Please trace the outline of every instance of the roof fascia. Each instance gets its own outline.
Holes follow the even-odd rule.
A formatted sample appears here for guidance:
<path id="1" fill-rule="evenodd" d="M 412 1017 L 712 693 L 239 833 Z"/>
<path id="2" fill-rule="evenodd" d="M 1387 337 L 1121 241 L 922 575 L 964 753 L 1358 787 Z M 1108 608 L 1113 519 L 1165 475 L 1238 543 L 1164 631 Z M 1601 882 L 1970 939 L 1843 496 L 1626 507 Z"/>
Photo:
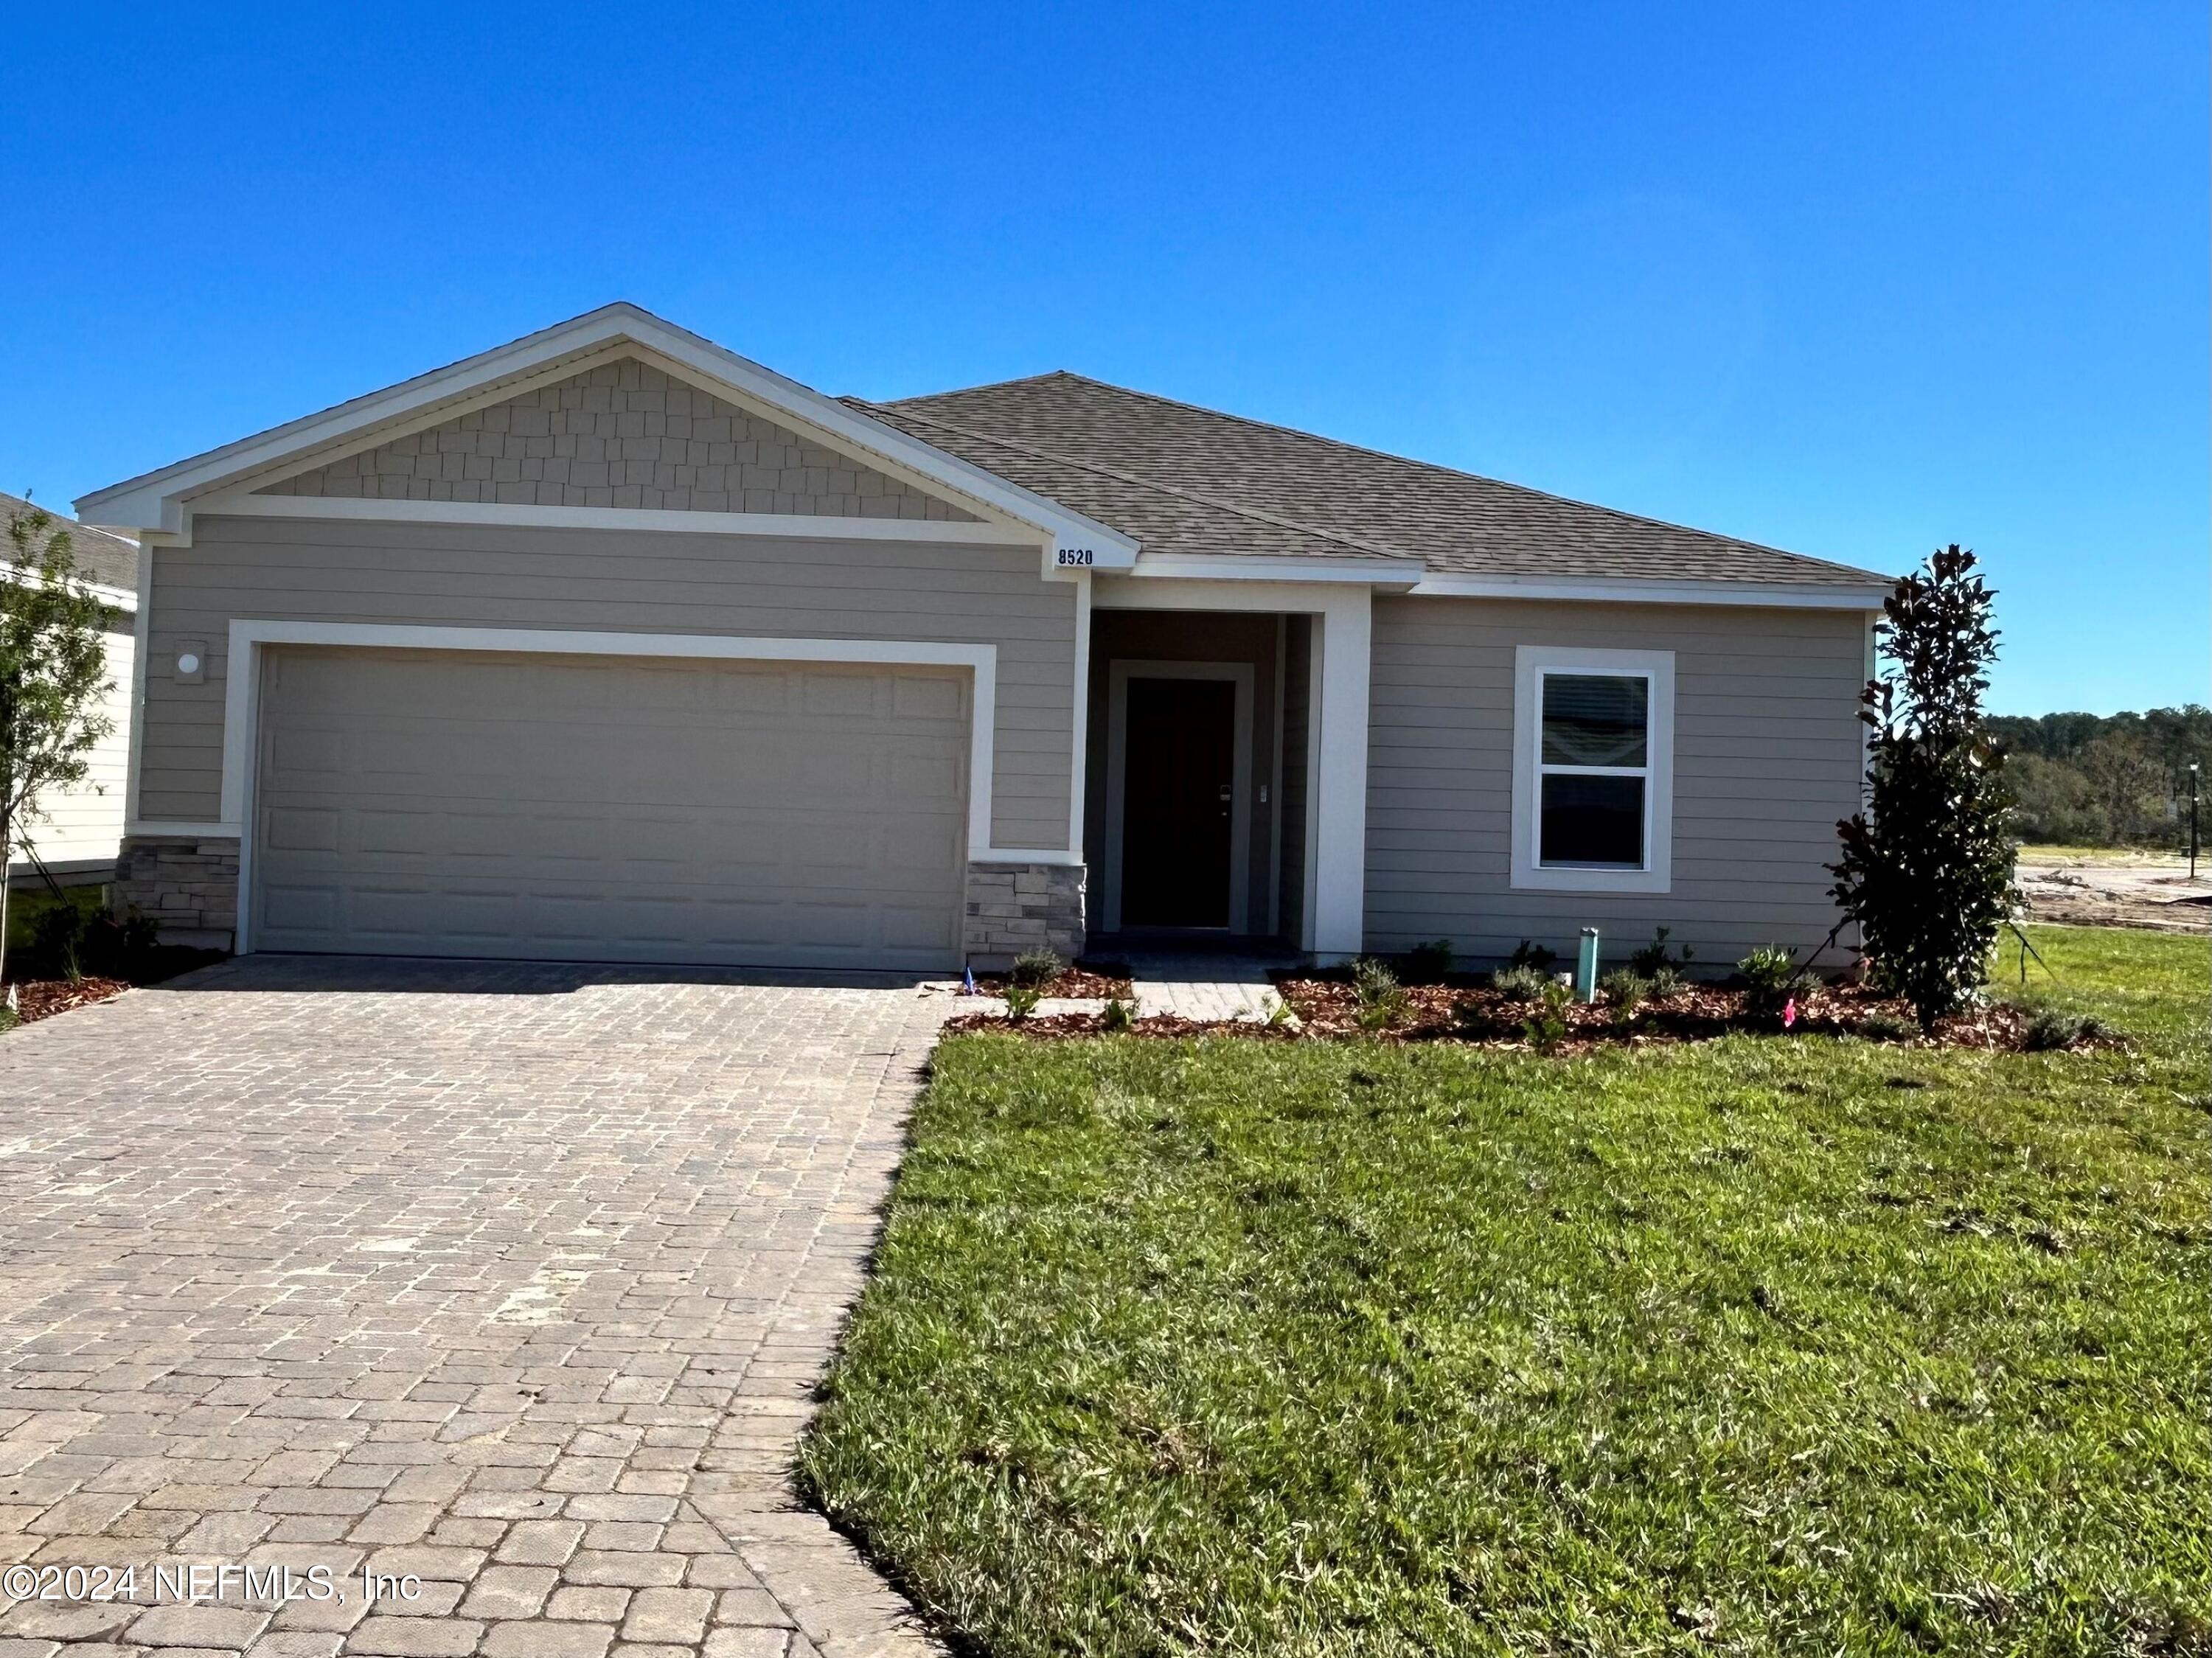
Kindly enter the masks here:
<path id="1" fill-rule="evenodd" d="M 1431 572 L 1409 590 L 1413 597 L 1465 597 L 1589 602 L 1722 605 L 1863 611 L 1880 609 L 1891 591 L 1887 584 L 1803 584 L 1726 580 L 1646 580 L 1606 578 L 1498 576 Z"/>

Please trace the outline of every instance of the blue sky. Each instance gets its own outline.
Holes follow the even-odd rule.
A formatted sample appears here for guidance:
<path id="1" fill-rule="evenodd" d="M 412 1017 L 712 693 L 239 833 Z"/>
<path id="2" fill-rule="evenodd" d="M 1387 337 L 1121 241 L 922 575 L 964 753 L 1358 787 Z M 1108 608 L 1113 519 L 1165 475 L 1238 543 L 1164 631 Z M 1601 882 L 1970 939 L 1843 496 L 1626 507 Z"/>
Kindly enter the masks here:
<path id="1" fill-rule="evenodd" d="M 2202 2 L 1851 7 L 1763 3 L 1382 7 L 381 8 L 319 20 L 313 9 L 40 8 L 10 19 L 0 191 L 15 225 L 0 272 L 0 485 L 53 503 L 625 296 L 823 390 L 893 397 L 1060 367 L 1802 551 L 1896 571 L 1952 539 L 1977 547 L 2002 592 L 2001 712 L 2136 708 L 2208 697 L 2208 39 Z"/>

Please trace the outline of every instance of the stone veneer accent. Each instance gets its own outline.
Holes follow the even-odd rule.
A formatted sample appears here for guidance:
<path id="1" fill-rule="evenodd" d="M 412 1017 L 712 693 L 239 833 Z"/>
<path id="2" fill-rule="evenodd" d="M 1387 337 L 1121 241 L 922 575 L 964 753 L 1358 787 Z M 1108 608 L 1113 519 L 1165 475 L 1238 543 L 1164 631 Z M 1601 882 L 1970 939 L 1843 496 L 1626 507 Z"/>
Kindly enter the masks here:
<path id="1" fill-rule="evenodd" d="M 236 930 L 240 860 L 239 840 L 139 835 L 126 838 L 118 858 L 116 882 L 118 899 L 156 923 L 163 941 L 229 949 Z"/>
<path id="2" fill-rule="evenodd" d="M 550 506 L 781 513 L 973 522 L 976 516 L 634 360 L 601 366 L 560 383 L 264 487 L 258 494 L 469 501 Z"/>
<path id="3" fill-rule="evenodd" d="M 1071 961 L 1083 953 L 1085 939 L 1085 866 L 1079 865 L 971 862 L 969 865 L 963 946 L 972 966 L 1001 969 L 1023 950 L 1048 947 Z"/>

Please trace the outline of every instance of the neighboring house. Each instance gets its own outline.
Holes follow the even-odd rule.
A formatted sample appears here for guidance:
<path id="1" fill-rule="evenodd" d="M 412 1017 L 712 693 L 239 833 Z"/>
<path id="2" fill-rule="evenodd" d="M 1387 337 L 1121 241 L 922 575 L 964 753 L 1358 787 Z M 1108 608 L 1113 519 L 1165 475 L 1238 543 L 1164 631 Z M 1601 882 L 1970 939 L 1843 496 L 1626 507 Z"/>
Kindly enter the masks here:
<path id="1" fill-rule="evenodd" d="M 21 497 L 0 492 L 0 523 L 41 509 L 70 535 L 77 572 L 111 607 L 112 624 L 106 635 L 108 690 L 100 710 L 110 721 L 110 730 L 88 755 L 89 774 L 81 784 L 40 798 L 41 817 L 21 829 L 18 839 L 28 841 L 30 857 L 19 848 L 10 869 L 10 883 L 17 890 L 45 884 L 40 865 L 61 885 L 106 883 L 113 877 L 125 826 L 127 770 L 133 700 L 138 546 L 132 541 L 70 519 Z M 12 548 L 0 547 L 0 576 L 12 569 Z"/>
<path id="2" fill-rule="evenodd" d="M 1714 964 L 1771 940 L 1810 950 L 1829 933 L 1833 824 L 1860 802 L 1856 708 L 1884 578 L 1058 374 L 885 404 L 824 397 L 628 305 L 615 305 L 434 373 L 88 495 L 81 513 L 148 543 L 143 699 L 131 780 L 126 892 L 173 932 L 261 950 L 936 969 L 1136 934 L 1275 938 L 1326 959 L 1447 936 L 1468 959 L 1500 957 L 1526 937 L 1565 951 L 1591 925 L 1619 955 L 1663 927 Z"/>

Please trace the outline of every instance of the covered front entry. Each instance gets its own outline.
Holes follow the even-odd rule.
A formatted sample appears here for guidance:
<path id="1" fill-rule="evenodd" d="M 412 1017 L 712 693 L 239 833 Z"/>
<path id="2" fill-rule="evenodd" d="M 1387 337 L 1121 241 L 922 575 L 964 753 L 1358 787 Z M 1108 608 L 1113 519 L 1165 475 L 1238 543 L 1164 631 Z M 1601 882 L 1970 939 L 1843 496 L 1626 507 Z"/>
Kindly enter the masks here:
<path id="1" fill-rule="evenodd" d="M 1120 855 L 1120 922 L 1123 928 L 1228 928 L 1231 924 L 1236 859 L 1240 697 L 1246 689 L 1229 675 L 1206 677 L 1149 664 L 1137 675 L 1124 663 L 1121 670 L 1122 744 Z"/>
<path id="2" fill-rule="evenodd" d="M 263 653 L 250 874 L 250 938 L 259 950 L 931 970 L 957 965 L 964 878 L 970 688 L 965 671 L 926 666 L 283 647 Z"/>

